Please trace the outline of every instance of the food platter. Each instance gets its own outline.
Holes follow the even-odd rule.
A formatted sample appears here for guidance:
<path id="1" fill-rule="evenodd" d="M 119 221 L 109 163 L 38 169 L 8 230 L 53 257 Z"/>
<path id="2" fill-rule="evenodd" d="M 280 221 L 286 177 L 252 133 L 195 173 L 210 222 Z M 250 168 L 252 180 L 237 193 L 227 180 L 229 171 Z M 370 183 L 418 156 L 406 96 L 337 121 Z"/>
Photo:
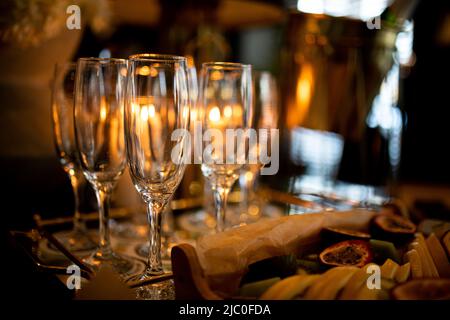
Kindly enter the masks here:
<path id="1" fill-rule="evenodd" d="M 211 235 L 198 240 L 196 248 L 185 243 L 172 248 L 172 262 L 177 299 L 256 299 L 279 300 L 304 299 L 311 300 L 376 300 L 399 299 L 448 299 L 450 295 L 450 266 L 448 258 L 448 250 L 443 241 L 442 229 L 425 236 L 406 217 L 366 210 L 358 210 L 346 212 L 327 212 L 280 218 L 230 230 L 218 235 Z"/>

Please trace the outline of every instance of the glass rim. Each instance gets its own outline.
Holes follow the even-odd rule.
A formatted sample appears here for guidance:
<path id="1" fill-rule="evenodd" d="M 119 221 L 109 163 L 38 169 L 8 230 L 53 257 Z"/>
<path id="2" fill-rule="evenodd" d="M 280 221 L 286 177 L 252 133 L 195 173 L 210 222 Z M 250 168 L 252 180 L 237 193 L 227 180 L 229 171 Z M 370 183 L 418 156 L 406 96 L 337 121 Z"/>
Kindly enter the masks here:
<path id="1" fill-rule="evenodd" d="M 220 68 L 233 70 L 234 69 L 251 69 L 251 64 L 246 64 L 234 62 L 206 62 L 202 64 L 202 68 L 216 68 L 214 67 Z"/>
<path id="2" fill-rule="evenodd" d="M 108 58 L 90 57 L 80 57 L 82 58 L 78 58 L 77 62 L 86 62 L 105 63 L 109 62 L 114 63 L 126 63 L 127 61 L 126 59 L 120 58 Z"/>
<path id="3" fill-rule="evenodd" d="M 166 54 L 144 53 L 139 53 L 141 54 L 136 54 L 130 55 L 128 59 L 134 61 L 139 61 L 160 62 L 165 62 L 170 63 L 179 62 L 183 62 L 187 63 L 187 58 L 183 56 L 174 55 Z"/>

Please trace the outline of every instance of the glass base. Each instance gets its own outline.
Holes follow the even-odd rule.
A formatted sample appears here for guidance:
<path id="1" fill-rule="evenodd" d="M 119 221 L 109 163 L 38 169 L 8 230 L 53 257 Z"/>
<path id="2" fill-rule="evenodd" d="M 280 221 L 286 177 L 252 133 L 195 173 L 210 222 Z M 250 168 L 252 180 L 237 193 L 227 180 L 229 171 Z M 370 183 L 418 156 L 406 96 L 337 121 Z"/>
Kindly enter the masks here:
<path id="1" fill-rule="evenodd" d="M 70 231 L 66 231 L 55 233 L 55 237 L 71 252 L 90 251 L 95 249 L 99 244 L 91 238 L 87 231 L 86 232 L 77 230 L 72 230 Z"/>
<path id="2" fill-rule="evenodd" d="M 110 252 L 105 254 L 105 252 L 99 249 L 92 255 L 83 261 L 90 266 L 97 272 L 104 264 L 111 266 L 113 270 L 123 278 L 125 278 L 131 275 L 135 265 L 131 258 L 125 257 L 114 252 Z"/>
<path id="3" fill-rule="evenodd" d="M 139 300 L 175 300 L 175 290 L 174 281 L 170 279 L 171 280 L 166 280 L 161 282 L 140 287 L 135 289 L 136 297 Z M 138 275 L 130 278 L 126 281 L 140 281 L 153 277 L 144 273 L 145 274 Z"/>
<path id="4" fill-rule="evenodd" d="M 120 223 L 112 219 L 109 222 L 110 229 L 112 234 L 117 237 L 136 240 L 143 240 L 147 238 L 148 234 L 148 226 L 144 224 L 136 224 L 132 222 L 122 222 Z"/>
<path id="5" fill-rule="evenodd" d="M 284 210 L 277 206 L 268 204 L 258 208 L 258 213 L 253 212 L 243 213 L 243 209 L 238 206 L 228 204 L 226 217 L 226 229 L 241 226 L 241 225 L 253 223 L 266 218 L 275 218 L 282 217 L 284 214 Z M 203 209 L 184 213 L 177 218 L 177 224 L 181 230 L 186 231 L 193 238 L 198 238 L 196 237 L 215 233 L 215 218 Z"/>
<path id="6" fill-rule="evenodd" d="M 136 254 L 141 257 L 143 258 L 147 258 L 149 254 L 149 244 L 147 243 L 143 243 L 136 245 L 135 250 Z"/>

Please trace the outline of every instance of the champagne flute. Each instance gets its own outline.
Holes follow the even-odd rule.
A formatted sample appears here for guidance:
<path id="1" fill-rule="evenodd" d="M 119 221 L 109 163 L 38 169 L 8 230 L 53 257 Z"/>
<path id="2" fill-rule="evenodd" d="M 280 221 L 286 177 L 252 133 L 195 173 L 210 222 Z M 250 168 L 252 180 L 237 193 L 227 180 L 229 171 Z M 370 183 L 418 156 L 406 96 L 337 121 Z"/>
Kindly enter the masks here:
<path id="1" fill-rule="evenodd" d="M 202 122 L 203 140 L 210 141 L 203 147 L 202 164 L 202 173 L 209 181 L 213 190 L 216 220 L 216 232 L 224 231 L 227 198 L 229 191 L 239 176 L 239 171 L 245 162 L 248 150 L 241 148 L 246 146 L 246 136 L 251 122 L 252 100 L 252 81 L 251 66 L 237 63 L 210 62 L 202 64 L 199 104 L 201 109 L 200 118 Z"/>
<path id="2" fill-rule="evenodd" d="M 88 232 L 80 212 L 80 203 L 79 192 L 83 184 L 83 175 L 79 164 L 78 153 L 76 147 L 74 127 L 74 87 L 76 68 L 76 63 L 56 64 L 52 86 L 52 97 L 51 101 L 53 132 L 54 141 L 60 164 L 70 179 L 71 186 L 73 191 L 75 208 L 74 207 L 73 226 L 71 231 L 64 236 L 63 243 L 72 251 L 81 251 L 94 249 L 96 245 L 94 241 L 88 236 Z"/>
<path id="3" fill-rule="evenodd" d="M 270 130 L 278 128 L 278 92 L 276 80 L 270 72 L 264 71 L 253 71 L 254 84 L 253 87 L 254 107 L 252 115 L 252 128 L 258 131 L 258 136 L 257 143 L 253 145 L 249 152 L 254 153 L 254 157 L 257 161 L 253 163 L 249 163 L 243 166 L 241 175 L 239 179 L 241 192 L 241 207 L 240 222 L 243 223 L 254 221 L 261 217 L 261 207 L 255 195 L 255 182 L 258 175 L 258 171 L 265 165 L 260 161 L 262 153 L 267 156 L 271 140 Z M 266 130 L 267 135 L 265 140 L 260 133 L 262 129 Z"/>
<path id="4" fill-rule="evenodd" d="M 171 249 L 179 240 L 179 239 L 175 231 L 174 216 L 170 207 L 167 207 L 163 214 L 162 221 L 162 253 L 163 265 L 170 264 L 170 259 Z M 191 109 L 190 107 L 191 119 L 195 117 L 196 108 L 195 108 L 198 92 L 198 80 L 196 67 L 192 59 L 186 58 L 188 71 L 187 77 Z M 135 252 L 142 257 L 148 257 L 149 249 L 149 243 L 145 242 L 137 245 Z M 196 164 L 188 164 L 185 169 L 186 171 L 193 170 L 197 170 Z M 190 125 L 191 135 L 193 132 L 193 122 L 190 120 Z M 135 57 L 139 57 L 139 54 L 136 54 Z M 150 54 L 143 54 L 145 56 Z M 189 216 L 189 213 L 185 214 Z"/>
<path id="5" fill-rule="evenodd" d="M 186 58 L 177 56 L 152 54 L 141 54 L 130 56 L 129 61 L 127 94 L 125 112 L 125 132 L 127 151 L 127 158 L 131 176 L 134 184 L 147 206 L 149 226 L 149 253 L 145 273 L 128 279 L 131 281 L 147 279 L 164 273 L 161 257 L 161 216 L 169 201 L 182 179 L 185 167 L 185 157 L 188 153 L 187 145 L 189 138 L 189 124 L 190 102 L 187 73 L 187 65 Z M 174 288 L 168 281 L 143 287 L 138 290 L 138 297 L 143 299 L 166 298 L 170 296 L 170 291 Z M 173 134 L 177 132 L 183 133 L 177 137 Z"/>
<path id="6" fill-rule="evenodd" d="M 75 92 L 75 125 L 76 139 L 83 173 L 96 192 L 99 210 L 99 247 L 85 262 L 97 269 L 106 264 L 112 266 L 113 270 L 122 276 L 126 276 L 133 266 L 132 261 L 112 251 L 110 240 L 109 219 L 109 209 L 111 194 L 126 165 L 125 146 L 123 130 L 123 111 L 124 97 L 127 75 L 127 61 L 123 59 L 79 58 L 77 65 Z"/>

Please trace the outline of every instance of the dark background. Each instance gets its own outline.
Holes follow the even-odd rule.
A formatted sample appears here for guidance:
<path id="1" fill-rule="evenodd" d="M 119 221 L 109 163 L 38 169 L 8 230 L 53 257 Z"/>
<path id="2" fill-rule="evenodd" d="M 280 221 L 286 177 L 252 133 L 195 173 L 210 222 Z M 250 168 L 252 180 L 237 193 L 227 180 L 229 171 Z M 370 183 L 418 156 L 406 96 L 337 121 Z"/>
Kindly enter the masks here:
<path id="1" fill-rule="evenodd" d="M 450 84 L 448 77 L 450 70 L 450 43 L 438 40 L 438 35 L 446 29 L 448 34 L 449 24 L 445 25 L 450 18 L 450 2 L 442 0 L 437 1 L 420 1 L 414 15 L 414 49 L 416 56 L 416 63 L 403 83 L 403 99 L 401 106 L 407 117 L 403 140 L 402 157 L 399 180 L 403 183 L 407 182 L 450 185 L 450 154 L 447 150 L 449 144 L 447 140 L 450 135 L 450 104 L 449 100 Z M 3 226 L 21 228 L 31 226 L 31 214 L 38 212 L 46 216 L 70 214 L 73 203 L 70 185 L 55 156 L 51 159 L 0 158 L 1 169 L 3 207 L 5 211 Z M 74 58 L 85 56 L 98 56 L 101 50 L 108 48 L 113 56 L 124 57 L 136 52 L 157 52 L 176 53 L 174 48 L 167 47 L 167 26 L 172 20 L 163 21 L 160 26 L 150 27 L 126 25 L 119 26 L 108 38 L 99 38 L 88 29 Z M 230 60 L 249 62 L 253 54 L 244 53 L 241 44 L 243 39 L 249 39 L 262 34 L 274 52 L 264 64 L 258 66 L 278 72 L 278 61 L 277 50 L 283 36 L 283 25 L 276 25 L 272 27 L 253 28 L 241 30 L 228 30 L 223 33 L 231 46 Z M 172 17 L 175 21 L 176 11 Z M 9 134 L 2 131 L 3 136 Z M 259 49 L 255 47 L 256 55 Z"/>
<path id="2" fill-rule="evenodd" d="M 450 1 L 441 0 L 429 1 L 422 0 L 414 14 L 415 30 L 414 49 L 417 62 L 404 82 L 402 108 L 407 117 L 407 123 L 404 133 L 401 165 L 399 178 L 401 183 L 418 183 L 450 186 L 450 153 L 448 153 L 450 132 L 450 82 L 448 78 L 450 73 L 450 41 L 439 41 L 438 36 L 445 28 L 448 35 L 450 26 Z M 1 168 L 2 230 L 31 228 L 32 224 L 32 213 L 40 213 L 47 217 L 71 213 L 73 204 L 72 194 L 68 179 L 60 167 L 55 155 L 53 159 L 1 158 L 0 163 Z M 88 29 L 74 58 L 85 56 L 97 56 L 101 50 L 108 48 L 114 56 L 125 57 L 132 53 L 156 51 L 170 53 L 175 49 L 165 47 L 166 27 L 170 20 L 165 20 L 161 26 L 153 27 L 133 26 L 129 25 L 121 26 L 108 38 L 98 38 Z M 256 34 L 263 34 L 275 52 L 265 65 L 260 66 L 277 72 L 278 60 L 277 47 L 282 40 L 283 24 L 260 29 L 242 30 L 232 30 L 223 32 L 232 48 L 231 60 L 247 62 L 248 57 L 242 56 L 241 41 L 243 37 L 250 38 Z M 31 288 L 47 283 L 48 279 L 36 278 L 32 277 L 13 283 L 18 295 L 22 293 L 17 284 L 30 286 L 30 292 L 35 292 Z M 19 275 L 26 269 L 25 265 L 12 263 L 12 270 Z M 5 255 L 6 260 L 19 261 L 20 257 L 9 249 Z M 9 134 L 0 128 L 2 136 Z M 2 237 L 6 237 L 6 233 L 2 231 Z M 443 27 L 446 20 L 448 27 Z M 8 269 L 11 273 L 11 264 Z"/>

